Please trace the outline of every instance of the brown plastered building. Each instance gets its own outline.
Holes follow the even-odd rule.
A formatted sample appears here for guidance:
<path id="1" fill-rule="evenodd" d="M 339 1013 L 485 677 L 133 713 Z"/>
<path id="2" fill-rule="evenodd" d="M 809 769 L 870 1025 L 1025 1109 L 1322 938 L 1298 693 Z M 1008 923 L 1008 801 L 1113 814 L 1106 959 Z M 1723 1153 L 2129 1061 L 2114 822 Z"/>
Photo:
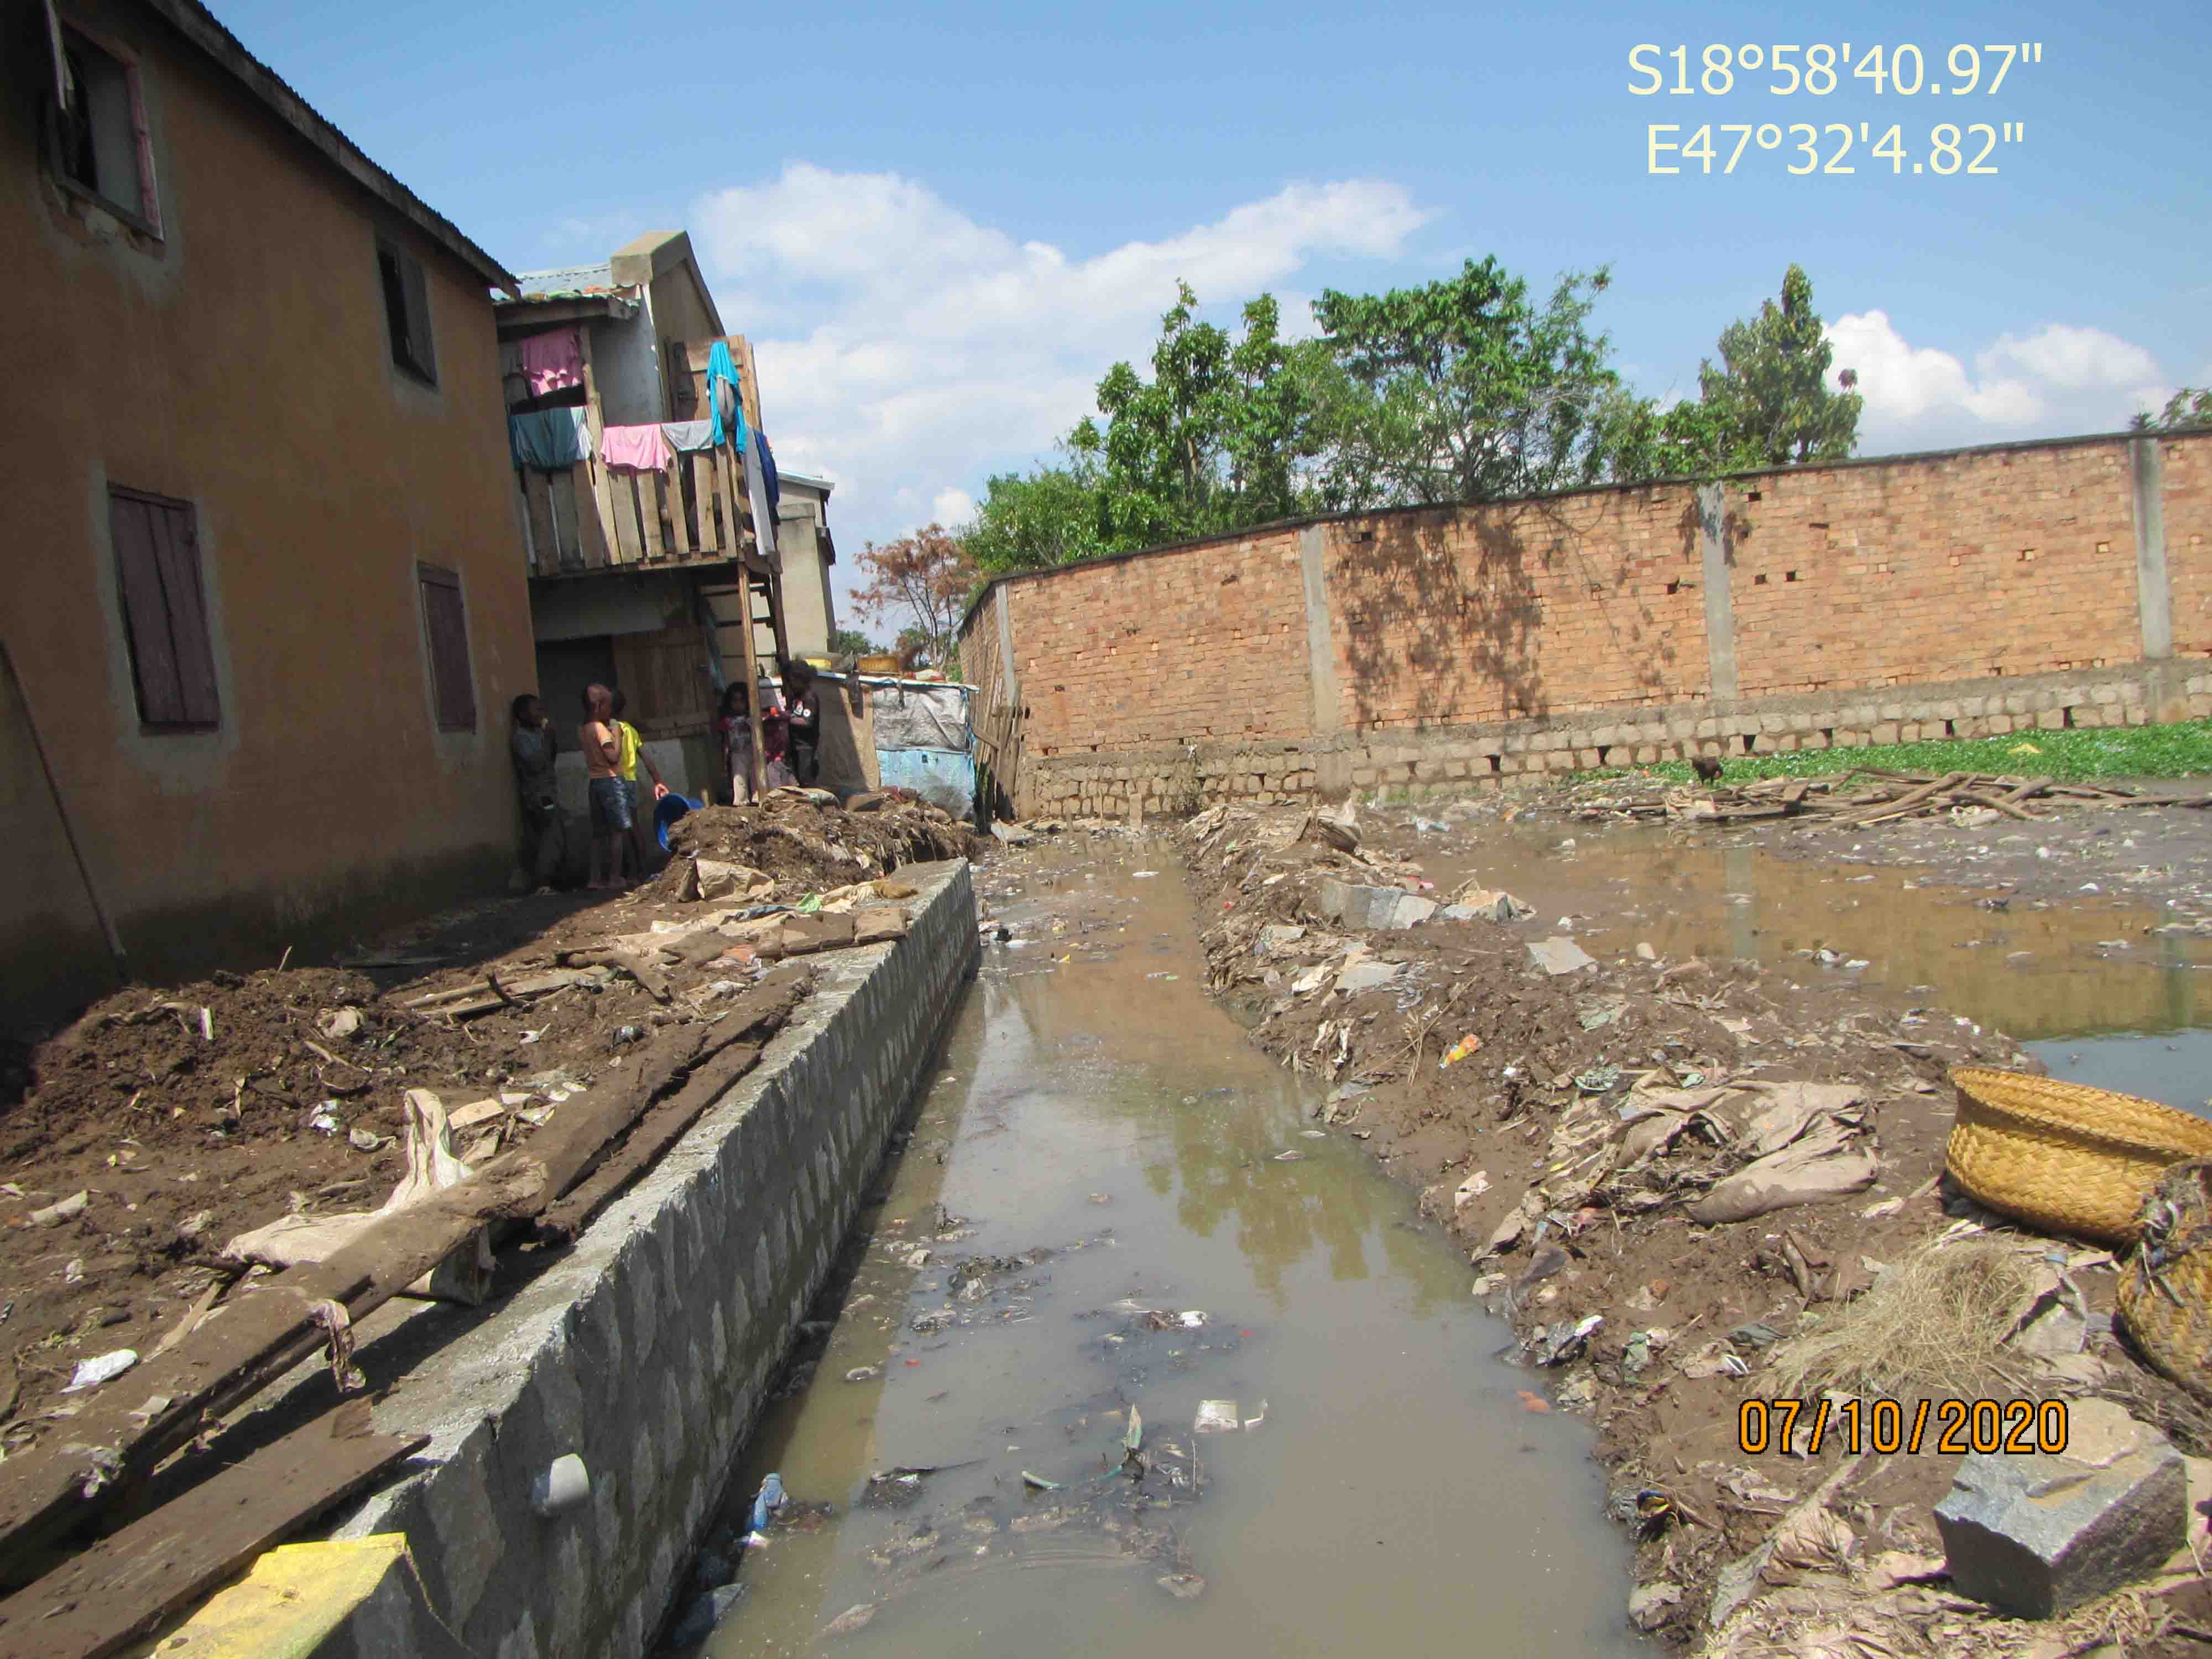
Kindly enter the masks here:
<path id="1" fill-rule="evenodd" d="M 975 684 L 985 753 L 1025 813 L 1176 813 L 1229 799 L 1268 800 L 1373 787 L 1447 787 L 1609 764 L 2212 715 L 2212 434 L 2105 435 L 1849 462 L 1699 483 L 1672 480 L 1496 503 L 1338 516 L 995 580 L 963 623 L 961 663 Z"/>
<path id="2" fill-rule="evenodd" d="M 0 278 L 12 299 L 0 514 L 8 554 L 0 629 L 16 673 L 0 672 L 0 817 L 10 878 L 0 890 L 0 1000 L 13 1024 L 65 1009 L 114 982 L 90 887 L 104 904 L 136 975 L 265 965 L 289 944 L 304 953 L 374 922 L 504 884 L 516 832 L 507 701 L 534 684 L 530 621 L 489 293 L 514 277 L 324 121 L 192 0 L 10 0 L 0 11 Z M 32 741 L 33 714 L 58 787 L 59 809 Z M 64 809 L 90 878 L 82 881 L 64 833 Z"/>

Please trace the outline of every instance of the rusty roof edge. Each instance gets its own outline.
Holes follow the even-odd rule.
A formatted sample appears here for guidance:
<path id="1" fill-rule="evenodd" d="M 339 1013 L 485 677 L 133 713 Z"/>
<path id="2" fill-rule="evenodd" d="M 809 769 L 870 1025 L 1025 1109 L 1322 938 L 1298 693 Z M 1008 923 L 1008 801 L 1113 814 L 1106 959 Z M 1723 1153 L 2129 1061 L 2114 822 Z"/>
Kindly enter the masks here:
<path id="1" fill-rule="evenodd" d="M 512 294 L 519 292 L 517 277 L 378 164 L 250 52 L 198 0 L 142 0 L 144 4 L 167 21 L 184 38 L 205 53 L 342 171 L 404 217 L 495 287 Z"/>
<path id="2" fill-rule="evenodd" d="M 1252 536 L 1359 520 L 1403 517 L 1421 514 L 1516 507 L 1577 496 L 1595 496 L 1640 489 L 1714 483 L 1734 483 L 1827 471 L 1858 470 L 1877 465 L 1931 462 L 2146 439 L 2171 439 L 2212 435 L 2203 429 L 2166 433 L 2126 429 L 1918 451 L 1901 452 L 1729 471 L 1704 479 L 1693 475 L 1673 475 L 1588 485 L 1516 496 L 1336 511 L 1268 521 L 1211 536 L 1085 557 L 1054 566 L 993 573 L 969 600 L 955 632 L 964 635 L 985 601 L 999 586 L 1144 558 L 1231 544 Z"/>

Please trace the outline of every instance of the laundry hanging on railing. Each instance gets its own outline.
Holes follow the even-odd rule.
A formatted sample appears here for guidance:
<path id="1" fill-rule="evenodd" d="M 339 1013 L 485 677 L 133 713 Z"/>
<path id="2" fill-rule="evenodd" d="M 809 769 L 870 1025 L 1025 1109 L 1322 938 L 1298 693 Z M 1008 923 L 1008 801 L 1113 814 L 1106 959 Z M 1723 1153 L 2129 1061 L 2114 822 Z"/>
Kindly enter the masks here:
<path id="1" fill-rule="evenodd" d="M 519 378 L 525 383 L 527 396 L 536 397 L 584 384 L 582 344 L 579 330 L 570 327 L 531 335 L 501 346 L 501 370 L 503 378 Z"/>
<path id="2" fill-rule="evenodd" d="M 737 367 L 726 341 L 717 340 L 710 349 L 706 374 L 712 417 L 710 437 L 712 444 L 721 445 L 727 432 L 730 442 L 743 454 L 750 448 Z"/>
<path id="3" fill-rule="evenodd" d="M 681 422 L 664 422 L 661 426 L 662 434 L 672 449 L 684 453 L 712 448 L 716 441 L 714 436 L 712 422 L 705 418 Z"/>
<path id="4" fill-rule="evenodd" d="M 780 487 L 777 469 L 763 430 L 756 428 L 752 434 L 764 481 L 770 514 L 774 515 L 780 503 Z"/>
<path id="5" fill-rule="evenodd" d="M 662 472 L 673 464 L 674 453 L 659 422 L 634 425 L 603 427 L 600 435 L 599 455 L 606 466 Z"/>
<path id="6" fill-rule="evenodd" d="M 511 449 L 515 466 L 548 471 L 566 471 L 593 453 L 586 413 L 583 408 L 557 408 L 509 416 Z"/>

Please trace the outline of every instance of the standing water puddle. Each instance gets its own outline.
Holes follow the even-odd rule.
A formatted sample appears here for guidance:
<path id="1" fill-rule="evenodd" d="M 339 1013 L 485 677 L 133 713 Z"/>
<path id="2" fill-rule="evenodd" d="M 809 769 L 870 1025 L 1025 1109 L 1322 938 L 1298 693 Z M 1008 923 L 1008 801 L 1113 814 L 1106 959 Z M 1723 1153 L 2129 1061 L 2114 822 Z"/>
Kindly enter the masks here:
<path id="1" fill-rule="evenodd" d="M 999 908 L 1024 943 L 991 945 L 920 1115 L 811 1384 L 769 1409 L 733 1483 L 740 1504 L 775 1470 L 794 1502 L 739 1570 L 747 1591 L 705 1649 L 718 1656 L 811 1651 L 839 1616 L 865 1606 L 828 1644 L 856 1656 L 1340 1654 L 1365 1649 L 1498 1655 L 1645 1652 L 1625 1624 L 1629 1545 L 1607 1521 L 1585 1425 L 1538 1409 L 1544 1382 L 1496 1358 L 1510 1333 L 1470 1303 L 1466 1262 L 1346 1138 L 1308 1138 L 1316 1094 L 1261 1055 L 1206 996 L 1189 909 L 1169 849 L 1155 848 L 1156 878 L 1111 860 L 1036 872 Z M 1152 1468 L 1139 1482 L 1121 1470 L 1132 1406 Z M 1193 1432 L 1203 1401 L 1235 1401 L 1223 1432 Z"/>
<path id="2" fill-rule="evenodd" d="M 2135 1094 L 2203 1114 L 2212 1104 L 2212 940 L 2175 927 L 2155 884 L 2130 893 L 2083 892 L 2051 902 L 1929 879 L 1911 869 L 1778 859 L 1752 842 L 1686 842 L 1662 830 L 1571 824 L 1486 838 L 1476 857 L 1409 849 L 1441 893 L 1470 877 L 1549 902 L 1526 927 L 1546 928 L 1566 908 L 1575 935 L 1593 952 L 1618 951 L 1647 941 L 1665 958 L 1747 959 L 1814 984 L 1823 975 L 1857 979 L 2002 1030 L 2020 1041 L 2058 1078 Z M 1809 954 L 1826 950 L 1841 960 L 1827 966 Z"/>

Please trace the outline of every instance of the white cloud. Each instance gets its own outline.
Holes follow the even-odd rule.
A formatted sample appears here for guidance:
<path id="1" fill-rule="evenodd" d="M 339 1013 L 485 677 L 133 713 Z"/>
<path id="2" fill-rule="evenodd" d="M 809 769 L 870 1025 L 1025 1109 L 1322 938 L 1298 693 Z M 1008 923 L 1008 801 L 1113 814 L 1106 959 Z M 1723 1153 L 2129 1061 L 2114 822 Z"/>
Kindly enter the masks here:
<path id="1" fill-rule="evenodd" d="M 938 492 L 932 501 L 932 515 L 934 521 L 947 527 L 957 526 L 969 519 L 975 512 L 975 501 L 969 493 L 957 488 L 949 487 Z"/>
<path id="2" fill-rule="evenodd" d="M 848 545 L 897 536 L 933 516 L 946 523 L 965 515 L 985 471 L 1023 466 L 1093 408 L 1096 381 L 1115 359 L 1145 359 L 1182 278 L 1208 304 L 1232 305 L 1297 274 L 1318 257 L 1391 258 L 1429 217 L 1401 185 L 1369 179 L 1293 185 L 1197 226 L 1083 257 L 978 222 L 921 184 L 891 173 L 841 173 L 793 162 L 775 179 L 712 192 L 696 204 L 690 221 L 726 322 L 751 337 L 762 380 L 764 422 L 781 462 L 798 472 L 838 477 L 832 517 Z M 1302 324 L 1305 308 L 1285 301 L 1285 323 Z"/>
<path id="3" fill-rule="evenodd" d="M 2023 337 L 2007 333 L 1973 354 L 1972 372 L 1960 356 L 1932 346 L 1909 344 L 1885 312 L 1876 310 L 1840 317 L 1826 331 L 1834 348 L 1834 374 L 1854 369 L 1866 406 L 1861 426 L 1861 452 L 1869 453 L 2121 428 L 2138 410 L 2154 408 L 2165 395 L 2158 362 L 2148 351 L 2106 331 L 2054 322 Z"/>

